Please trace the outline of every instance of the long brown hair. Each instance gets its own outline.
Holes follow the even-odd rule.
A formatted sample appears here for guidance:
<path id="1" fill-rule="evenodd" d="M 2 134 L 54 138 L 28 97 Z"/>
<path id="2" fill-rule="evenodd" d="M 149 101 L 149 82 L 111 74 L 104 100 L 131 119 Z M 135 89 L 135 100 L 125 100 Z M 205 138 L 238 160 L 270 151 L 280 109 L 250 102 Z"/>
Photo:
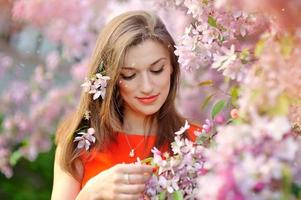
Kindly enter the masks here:
<path id="1" fill-rule="evenodd" d="M 85 121 L 83 118 L 84 114 L 87 110 L 91 111 L 91 116 L 88 126 L 94 128 L 96 132 L 95 135 L 97 142 L 95 148 L 98 150 L 102 150 L 107 147 L 112 142 L 116 141 L 117 132 L 122 130 L 123 117 L 122 106 L 122 101 L 118 89 L 118 80 L 121 68 L 123 64 L 126 51 L 131 47 L 139 44 L 148 39 L 159 42 L 167 48 L 170 54 L 170 58 L 173 69 L 171 76 L 170 90 L 166 101 L 157 113 L 153 117 L 157 122 L 157 138 L 154 146 L 159 148 L 163 145 L 172 143 L 174 136 L 174 132 L 178 130 L 183 125 L 184 121 L 182 117 L 176 111 L 174 103 L 178 86 L 180 71 L 177 57 L 174 53 L 174 41 L 159 17 L 151 13 L 143 11 L 131 11 L 120 15 L 111 20 L 103 29 L 98 37 L 96 45 L 92 55 L 87 77 L 89 77 L 97 72 L 99 64 L 103 63 L 105 67 L 106 75 L 110 77 L 106 90 L 106 95 L 104 99 L 96 100 L 92 100 L 91 95 L 83 92 L 80 98 L 79 105 L 75 112 L 65 119 L 60 125 L 57 131 L 56 143 L 60 145 L 61 149 L 61 167 L 76 178 L 78 177 L 75 166 L 75 161 L 79 158 L 81 151 L 77 150 L 73 140 L 75 136 L 75 131 L 81 127 Z"/>

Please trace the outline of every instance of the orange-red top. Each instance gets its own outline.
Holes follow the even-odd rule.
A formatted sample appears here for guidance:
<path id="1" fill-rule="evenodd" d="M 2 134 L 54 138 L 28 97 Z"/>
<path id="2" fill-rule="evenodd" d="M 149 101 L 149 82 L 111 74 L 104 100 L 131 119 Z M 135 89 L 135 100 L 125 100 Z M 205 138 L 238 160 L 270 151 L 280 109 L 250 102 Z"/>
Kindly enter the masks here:
<path id="1" fill-rule="evenodd" d="M 126 138 L 125 133 L 119 132 L 117 138 L 117 142 L 111 144 L 110 148 L 106 150 L 102 151 L 96 151 L 92 152 L 92 159 L 85 159 L 85 154 L 82 158 L 84 168 L 84 172 L 81 184 L 81 188 L 86 184 L 89 179 L 95 176 L 99 173 L 119 163 L 133 163 L 137 161 L 137 156 L 141 160 L 148 158 L 153 147 L 155 142 L 156 136 L 152 135 L 148 136 L 142 143 L 144 136 L 142 135 L 128 134 L 127 137 L 130 144 L 135 150 L 135 157 L 130 157 L 129 155 L 131 148 L 130 148 Z M 188 132 L 189 137 L 194 140 L 195 138 L 194 131 L 201 129 L 197 126 L 190 124 L 190 128 Z M 164 152 L 168 150 L 168 146 L 167 145 L 160 149 L 161 152 Z"/>

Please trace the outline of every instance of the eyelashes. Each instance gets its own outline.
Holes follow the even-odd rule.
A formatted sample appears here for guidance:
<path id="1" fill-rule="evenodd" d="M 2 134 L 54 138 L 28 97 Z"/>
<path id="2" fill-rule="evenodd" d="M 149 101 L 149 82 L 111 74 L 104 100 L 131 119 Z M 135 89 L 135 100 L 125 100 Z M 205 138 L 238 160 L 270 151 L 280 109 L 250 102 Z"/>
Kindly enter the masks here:
<path id="1" fill-rule="evenodd" d="M 121 77 L 125 80 L 130 80 L 132 79 L 137 75 L 135 74 L 129 76 L 126 76 L 121 74 Z"/>
<path id="2" fill-rule="evenodd" d="M 128 76 L 122 74 L 120 75 L 122 79 L 127 80 L 132 80 L 134 77 L 135 79 L 136 73 L 133 74 Z M 162 71 L 163 73 L 164 67 L 163 65 L 159 70 L 150 70 L 150 72 L 157 75 L 161 73 Z"/>
<path id="3" fill-rule="evenodd" d="M 164 69 L 163 65 L 159 70 L 151 70 L 152 73 L 156 74 L 160 74 Z"/>

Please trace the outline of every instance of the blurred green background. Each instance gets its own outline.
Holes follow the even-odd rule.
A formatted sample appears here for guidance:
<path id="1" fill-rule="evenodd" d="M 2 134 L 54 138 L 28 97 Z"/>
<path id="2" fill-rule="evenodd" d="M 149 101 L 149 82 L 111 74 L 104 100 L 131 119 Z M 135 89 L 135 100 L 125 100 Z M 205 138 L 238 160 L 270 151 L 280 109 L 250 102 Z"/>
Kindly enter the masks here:
<path id="1" fill-rule="evenodd" d="M 36 160 L 32 162 L 25 159 L 21 158 L 16 165 L 13 170 L 14 174 L 12 178 L 8 179 L 0 172 L 0 200 L 33 200 L 37 199 L 42 200 L 46 200 L 50 199 L 51 195 L 53 175 L 53 164 L 54 160 L 55 146 L 53 145 L 51 150 L 46 153 L 41 153 Z"/>

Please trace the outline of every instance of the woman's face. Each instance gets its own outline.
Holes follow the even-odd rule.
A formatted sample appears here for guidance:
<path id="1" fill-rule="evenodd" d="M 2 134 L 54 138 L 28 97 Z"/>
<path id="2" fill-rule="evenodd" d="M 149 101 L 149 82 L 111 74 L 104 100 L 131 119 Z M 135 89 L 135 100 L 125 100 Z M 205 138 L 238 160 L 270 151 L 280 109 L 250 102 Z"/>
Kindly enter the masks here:
<path id="1" fill-rule="evenodd" d="M 119 81 L 119 88 L 121 96 L 124 101 L 125 114 L 135 114 L 147 116 L 156 113 L 164 103 L 168 95 L 170 87 L 170 76 L 172 72 L 172 68 L 168 50 L 161 43 L 151 40 L 146 40 L 140 44 L 132 47 L 126 52 L 124 64 L 121 70 Z"/>

